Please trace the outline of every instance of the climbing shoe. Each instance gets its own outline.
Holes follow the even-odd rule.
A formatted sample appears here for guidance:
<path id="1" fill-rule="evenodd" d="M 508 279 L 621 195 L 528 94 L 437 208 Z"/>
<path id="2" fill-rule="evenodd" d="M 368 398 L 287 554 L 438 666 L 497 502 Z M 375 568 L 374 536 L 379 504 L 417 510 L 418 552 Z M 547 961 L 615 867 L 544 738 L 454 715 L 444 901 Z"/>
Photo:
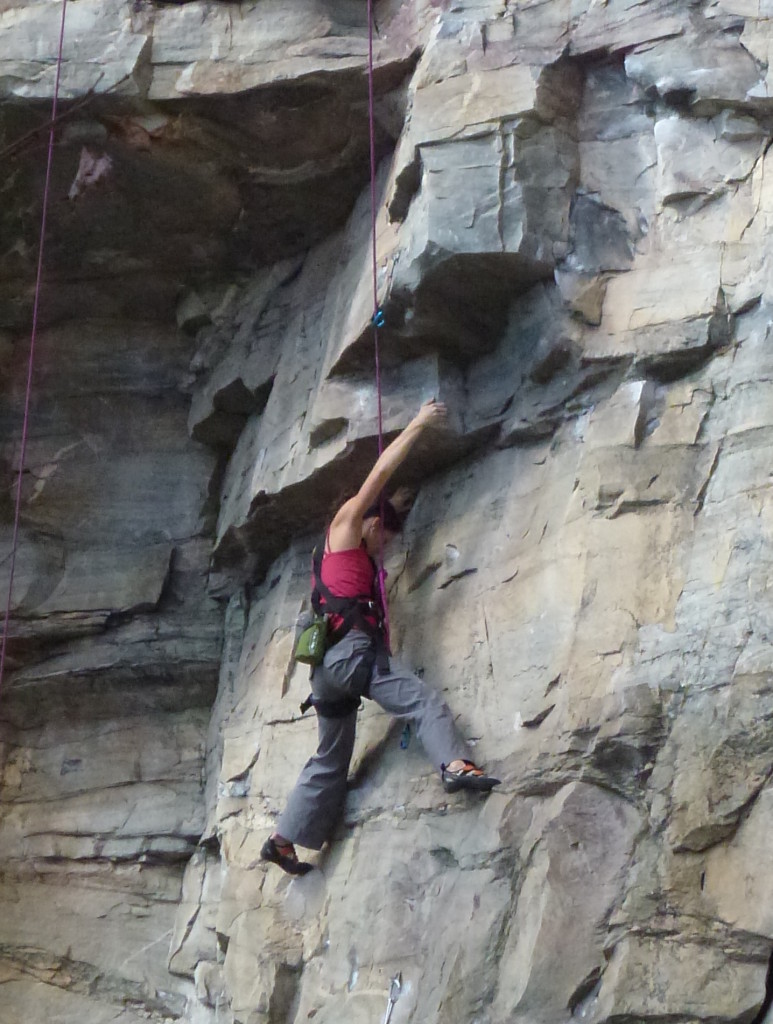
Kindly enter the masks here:
<path id="1" fill-rule="evenodd" d="M 500 780 L 486 775 L 482 770 L 470 761 L 464 761 L 462 768 L 451 770 L 446 765 L 441 765 L 441 774 L 443 786 L 446 792 L 453 793 L 461 789 L 465 789 L 482 792 L 487 792 L 500 783 Z"/>
<path id="2" fill-rule="evenodd" d="M 292 843 L 278 843 L 270 836 L 262 846 L 260 856 L 262 860 L 277 864 L 282 870 L 291 875 L 302 876 L 313 870 L 313 865 L 308 863 L 299 861 Z"/>

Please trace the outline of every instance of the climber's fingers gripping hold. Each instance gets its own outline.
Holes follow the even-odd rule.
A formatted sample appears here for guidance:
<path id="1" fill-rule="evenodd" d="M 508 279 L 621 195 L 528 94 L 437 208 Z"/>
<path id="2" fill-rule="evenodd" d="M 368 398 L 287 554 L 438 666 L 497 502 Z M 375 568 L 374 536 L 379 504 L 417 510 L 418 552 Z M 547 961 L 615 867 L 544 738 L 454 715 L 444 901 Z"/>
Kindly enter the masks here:
<path id="1" fill-rule="evenodd" d="M 422 405 L 414 420 L 415 425 L 423 427 L 438 427 L 443 426 L 447 423 L 448 411 L 446 405 L 433 398 Z"/>

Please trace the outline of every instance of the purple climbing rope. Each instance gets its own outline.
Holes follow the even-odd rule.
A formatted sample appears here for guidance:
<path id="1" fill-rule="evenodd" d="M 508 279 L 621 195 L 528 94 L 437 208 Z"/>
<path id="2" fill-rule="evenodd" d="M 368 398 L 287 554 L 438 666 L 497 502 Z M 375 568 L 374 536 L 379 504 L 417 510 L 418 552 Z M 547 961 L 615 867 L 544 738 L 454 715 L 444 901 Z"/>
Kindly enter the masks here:
<path id="1" fill-rule="evenodd" d="M 381 374 L 378 330 L 382 320 L 378 303 L 377 250 L 376 230 L 377 226 L 377 199 L 375 127 L 374 76 L 373 40 L 373 21 L 372 0 L 368 0 L 368 83 L 369 117 L 370 171 L 371 211 L 371 246 L 372 268 L 373 312 L 372 322 L 374 338 L 374 346 L 377 398 L 378 438 L 378 455 L 383 452 L 383 430 L 382 407 Z"/>
<path id="2" fill-rule="evenodd" d="M 368 86 L 370 170 L 371 216 L 371 245 L 373 304 L 372 327 L 373 331 L 377 401 L 378 451 L 379 457 L 383 451 L 383 424 L 381 371 L 379 341 L 379 328 L 383 323 L 383 315 L 379 307 L 378 295 L 377 248 L 376 228 L 377 224 L 377 179 L 375 132 L 374 72 L 373 39 L 373 0 L 368 0 L 367 8 L 368 26 Z M 389 648 L 389 615 L 385 581 L 387 576 L 384 567 L 384 496 L 382 492 L 381 505 L 378 580 L 380 596 L 384 619 L 384 629 L 387 648 Z"/>
<path id="3" fill-rule="evenodd" d="M 39 305 L 42 278 L 45 234 L 53 157 L 55 129 L 62 64 L 67 0 L 62 0 L 62 10 L 51 121 L 49 135 L 48 155 L 43 198 L 39 251 L 33 309 L 24 410 L 19 459 L 8 590 L 0 652 L 0 693 L 2 688 L 6 656 L 19 530 L 23 473 L 26 454 L 33 375 L 35 344 L 37 333 Z"/>

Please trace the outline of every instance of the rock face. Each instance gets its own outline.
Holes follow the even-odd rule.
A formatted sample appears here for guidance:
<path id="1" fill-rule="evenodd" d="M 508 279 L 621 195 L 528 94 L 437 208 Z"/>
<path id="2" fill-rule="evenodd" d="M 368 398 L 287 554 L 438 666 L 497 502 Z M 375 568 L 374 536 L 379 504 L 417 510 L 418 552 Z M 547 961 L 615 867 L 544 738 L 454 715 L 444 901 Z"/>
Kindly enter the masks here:
<path id="1" fill-rule="evenodd" d="M 376 247 L 385 432 L 392 437 L 430 396 L 449 404 L 449 427 L 423 439 L 395 481 L 417 493 L 401 549 L 387 560 L 395 649 L 446 697 L 480 757 L 504 782 L 487 800 L 444 793 L 417 745 L 370 702 L 361 710 L 346 811 L 310 875 L 294 881 L 260 863 L 259 850 L 317 736 L 312 716 L 298 713 L 309 673 L 291 659 L 296 616 L 308 605 L 309 551 L 336 501 L 356 487 L 376 455 L 366 5 L 359 0 L 159 3 L 83 0 L 68 5 L 41 312 L 0 724 L 0 1023 L 364 1024 L 383 1019 L 392 977 L 403 979 L 392 1024 L 698 1024 L 763 1024 L 773 1001 L 770 835 L 773 829 L 773 329 L 769 64 L 773 11 L 766 2 L 424 0 L 375 4 Z M 7 595 L 47 133 L 62 5 L 44 0 L 0 0 L 0 149 L 5 170 L 0 228 L 0 593 Z"/>

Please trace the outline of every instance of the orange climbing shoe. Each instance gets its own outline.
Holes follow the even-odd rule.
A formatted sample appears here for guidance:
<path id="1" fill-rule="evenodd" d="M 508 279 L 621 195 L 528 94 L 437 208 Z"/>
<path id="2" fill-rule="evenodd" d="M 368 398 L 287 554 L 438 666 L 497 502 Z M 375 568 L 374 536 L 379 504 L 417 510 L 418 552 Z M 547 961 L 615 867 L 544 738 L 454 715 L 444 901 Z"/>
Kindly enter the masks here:
<path id="1" fill-rule="evenodd" d="M 451 793 L 464 789 L 482 792 L 488 792 L 495 786 L 500 784 L 500 780 L 490 776 L 472 762 L 464 760 L 462 768 L 452 770 L 445 765 L 441 765 L 441 774 L 443 786 L 446 792 Z"/>
<path id="2" fill-rule="evenodd" d="M 273 837 L 269 837 L 261 849 L 260 856 L 262 860 L 276 864 L 286 873 L 297 876 L 302 876 L 313 870 L 313 865 L 299 860 L 293 844 L 288 842 L 284 843 L 277 842 Z"/>

